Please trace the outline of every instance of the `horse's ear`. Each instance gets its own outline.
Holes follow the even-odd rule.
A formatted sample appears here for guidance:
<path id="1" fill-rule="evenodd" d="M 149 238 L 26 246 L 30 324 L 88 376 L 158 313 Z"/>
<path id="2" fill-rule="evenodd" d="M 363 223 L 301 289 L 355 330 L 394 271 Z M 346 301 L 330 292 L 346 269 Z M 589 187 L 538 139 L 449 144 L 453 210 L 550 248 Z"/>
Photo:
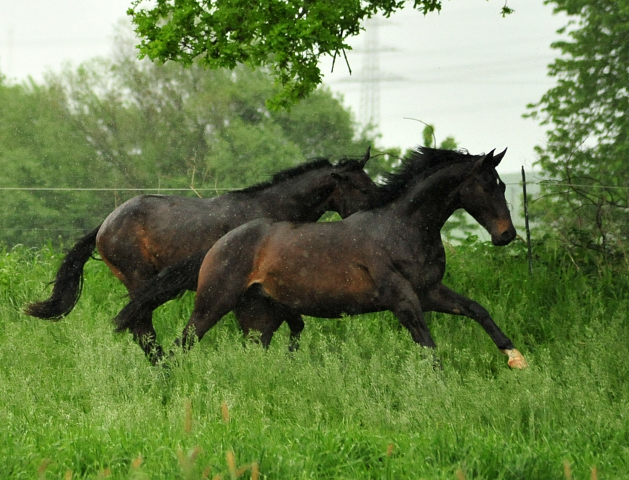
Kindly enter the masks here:
<path id="1" fill-rule="evenodd" d="M 493 149 L 487 154 L 486 154 L 482 161 L 483 165 L 488 165 L 488 164 L 493 166 L 494 164 L 494 155 L 495 149 Z"/>
<path id="2" fill-rule="evenodd" d="M 494 153 L 495 149 L 492 149 L 491 151 L 477 160 L 474 166 L 474 171 L 478 171 L 478 169 L 480 169 L 485 166 L 490 165 L 493 167 L 495 166 L 494 161 Z"/>
<path id="3" fill-rule="evenodd" d="M 363 168 L 364 168 L 365 165 L 370 158 L 370 146 L 368 146 L 365 154 L 361 162 L 360 163 L 360 167 Z"/>
<path id="4" fill-rule="evenodd" d="M 504 150 L 493 157 L 494 165 L 496 167 L 498 166 L 505 155 L 507 150 L 507 148 L 504 149 Z"/>

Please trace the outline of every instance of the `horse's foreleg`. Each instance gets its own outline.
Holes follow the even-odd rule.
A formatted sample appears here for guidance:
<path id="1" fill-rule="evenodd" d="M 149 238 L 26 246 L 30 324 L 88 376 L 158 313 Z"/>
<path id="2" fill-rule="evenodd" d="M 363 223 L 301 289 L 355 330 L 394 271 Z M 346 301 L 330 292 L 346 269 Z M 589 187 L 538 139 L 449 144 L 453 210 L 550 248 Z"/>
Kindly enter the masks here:
<path id="1" fill-rule="evenodd" d="M 414 341 L 424 347 L 435 348 L 436 345 L 430 333 L 423 314 L 420 302 L 411 285 L 401 277 L 396 279 L 389 279 L 386 283 L 387 287 L 384 293 L 386 308 L 392 311 L 398 319 L 402 325 L 408 329 Z"/>
<path id="2" fill-rule="evenodd" d="M 423 347 L 429 348 L 434 351 L 436 345 L 431 335 L 427 325 L 418 299 L 416 297 L 399 301 L 395 307 L 391 309 L 402 325 L 408 329 L 414 341 Z M 440 359 L 433 354 L 433 367 L 438 370 L 442 369 L 442 365 Z"/>
<path id="3" fill-rule="evenodd" d="M 422 312 L 420 308 L 415 309 L 415 305 L 410 305 L 406 302 L 400 302 L 392 311 L 404 327 L 408 329 L 414 341 L 424 347 L 435 348 L 436 345 L 429 331 Z M 417 307 L 419 307 L 419 302 L 417 302 Z"/>
<path id="4" fill-rule="evenodd" d="M 491 338 L 499 349 L 508 356 L 508 365 L 512 368 L 517 368 L 522 369 L 528 366 L 526 360 L 518 350 L 514 348 L 512 341 L 501 331 L 485 308 L 476 302 L 455 292 L 441 283 L 437 288 L 431 291 L 422 301 L 425 310 L 466 316 L 478 322 Z"/>

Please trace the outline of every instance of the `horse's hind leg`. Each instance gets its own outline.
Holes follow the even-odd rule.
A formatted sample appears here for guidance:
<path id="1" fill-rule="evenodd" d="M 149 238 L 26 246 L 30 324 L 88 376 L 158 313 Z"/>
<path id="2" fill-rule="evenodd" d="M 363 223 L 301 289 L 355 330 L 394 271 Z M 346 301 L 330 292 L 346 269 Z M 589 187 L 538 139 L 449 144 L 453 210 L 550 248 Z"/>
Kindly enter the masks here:
<path id="1" fill-rule="evenodd" d="M 189 321 L 184 330 L 181 339 L 175 342 L 187 348 L 191 347 L 194 340 L 200 341 L 208 330 L 214 326 L 224 316 L 235 308 L 239 300 L 238 295 L 228 291 L 228 287 L 222 292 L 216 288 L 212 288 L 202 292 L 198 291 L 193 311 Z"/>
<path id="2" fill-rule="evenodd" d="M 285 318 L 285 320 L 289 326 L 290 330 L 290 338 L 289 349 L 291 352 L 299 349 L 299 344 L 301 332 L 303 331 L 305 325 L 302 316 L 298 313 L 292 313 L 291 318 Z"/>
<path id="3" fill-rule="evenodd" d="M 190 319 L 183 333 L 182 340 L 183 345 L 189 347 L 189 340 L 192 335 L 199 339 L 225 315 L 236 308 L 245 296 L 249 288 L 261 288 L 256 286 L 257 282 L 251 278 L 255 267 L 256 258 L 263 254 L 261 246 L 262 240 L 270 224 L 270 220 L 262 219 L 246 224 L 230 232 L 224 236 L 207 252 L 199 271 L 195 305 Z"/>
<path id="4" fill-rule="evenodd" d="M 525 368 L 528 366 L 526 360 L 518 350 L 514 348 L 512 341 L 506 336 L 496 324 L 486 309 L 476 302 L 466 297 L 455 292 L 441 283 L 437 288 L 430 291 L 422 300 L 424 307 L 427 311 L 436 311 L 444 313 L 466 316 L 478 322 L 491 338 L 499 349 L 509 357 L 508 364 L 511 368 Z"/>
<path id="5" fill-rule="evenodd" d="M 141 318 L 137 318 L 137 322 L 129 330 L 132 334 L 134 339 L 140 346 L 151 363 L 155 365 L 158 361 L 164 357 L 164 352 L 161 346 L 156 341 L 156 332 L 152 323 L 152 314 L 144 314 Z"/>
<path id="6" fill-rule="evenodd" d="M 191 346 L 190 340 L 194 338 L 201 340 L 207 331 L 211 328 L 225 315 L 236 308 L 240 302 L 247 289 L 247 277 L 251 267 L 241 263 L 239 256 L 235 255 L 224 259 L 220 254 L 216 255 L 211 248 L 200 270 L 194 308 L 189 321 L 182 335 L 181 344 L 187 348 Z"/>
<path id="7" fill-rule="evenodd" d="M 137 300 L 135 302 L 136 293 L 142 285 L 150 281 L 151 275 L 145 272 L 143 274 L 138 270 L 123 273 L 114 266 L 108 263 L 109 268 L 121 281 L 127 288 L 131 300 L 127 306 L 118 314 L 114 320 L 116 327 L 115 332 L 121 332 L 127 330 L 132 334 L 135 341 L 138 344 L 152 364 L 156 364 L 164 355 L 163 349 L 156 343 L 156 332 L 152 322 L 154 306 L 139 304 L 138 308 L 133 310 L 133 316 L 127 313 L 129 306 L 136 306 Z M 127 312 L 126 316 L 121 320 L 121 312 Z"/>

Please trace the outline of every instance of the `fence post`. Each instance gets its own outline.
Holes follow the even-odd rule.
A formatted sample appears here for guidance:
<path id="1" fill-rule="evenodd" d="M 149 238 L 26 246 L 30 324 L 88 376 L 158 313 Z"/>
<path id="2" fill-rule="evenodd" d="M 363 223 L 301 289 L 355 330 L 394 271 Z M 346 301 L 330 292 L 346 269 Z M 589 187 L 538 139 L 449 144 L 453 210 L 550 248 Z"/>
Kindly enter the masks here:
<path id="1" fill-rule="evenodd" d="M 532 274 L 532 253 L 530 231 L 529 223 L 528 206 L 528 201 L 526 189 L 526 180 L 524 167 L 522 166 L 521 170 L 522 174 L 523 198 L 524 213 L 527 244 L 528 254 L 528 264 L 529 274 Z"/>

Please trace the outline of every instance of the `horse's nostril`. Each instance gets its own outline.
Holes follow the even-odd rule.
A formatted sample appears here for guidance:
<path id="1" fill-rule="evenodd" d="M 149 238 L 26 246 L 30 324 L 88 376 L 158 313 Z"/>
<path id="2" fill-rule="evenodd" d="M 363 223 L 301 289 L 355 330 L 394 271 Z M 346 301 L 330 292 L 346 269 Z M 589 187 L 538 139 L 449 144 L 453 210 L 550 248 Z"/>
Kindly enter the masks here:
<path id="1" fill-rule="evenodd" d="M 499 246 L 503 246 L 508 244 L 515 238 L 516 234 L 515 229 L 511 228 L 508 228 L 498 232 L 492 239 L 492 244 Z"/>
<path id="2" fill-rule="evenodd" d="M 511 242 L 516 236 L 515 230 L 513 229 L 508 229 L 504 231 L 503 231 L 501 235 L 501 240 L 506 244 Z"/>

